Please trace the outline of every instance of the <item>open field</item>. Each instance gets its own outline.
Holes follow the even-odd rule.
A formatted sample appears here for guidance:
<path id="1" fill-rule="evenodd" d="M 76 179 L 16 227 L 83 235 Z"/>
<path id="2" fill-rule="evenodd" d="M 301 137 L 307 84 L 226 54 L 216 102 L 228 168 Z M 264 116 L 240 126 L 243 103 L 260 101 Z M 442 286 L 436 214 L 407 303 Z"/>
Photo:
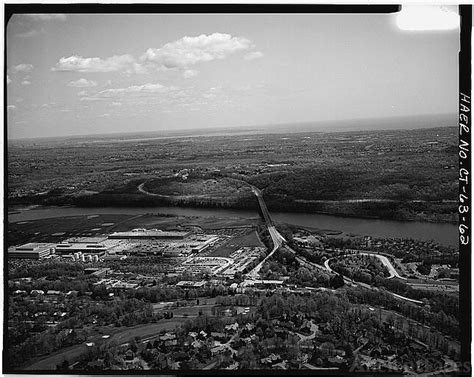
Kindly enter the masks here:
<path id="1" fill-rule="evenodd" d="M 194 306 L 186 307 L 182 307 L 178 308 L 173 311 L 173 318 L 190 318 L 197 317 L 201 314 L 202 315 L 206 315 L 211 316 L 212 314 L 212 306 L 210 305 L 196 305 Z"/>
<path id="2" fill-rule="evenodd" d="M 58 218 L 44 219 L 37 221 L 29 221 L 14 223 L 10 223 L 8 229 L 8 244 L 13 245 L 22 244 L 28 242 L 58 242 L 70 237 L 91 236 L 95 236 L 108 233 L 120 229 L 120 225 L 126 224 L 128 220 L 136 219 L 136 216 L 126 215 L 104 215 L 94 216 L 75 216 Z"/>
<path id="3" fill-rule="evenodd" d="M 232 238 L 211 252 L 210 251 L 209 256 L 222 257 L 228 257 L 232 253 L 237 250 L 243 247 L 265 247 L 258 237 L 255 230 L 253 230 L 242 236 Z"/>
<path id="4" fill-rule="evenodd" d="M 250 187 L 242 181 L 234 180 L 228 178 L 220 179 L 202 179 L 196 178 L 184 179 L 181 177 L 166 177 L 168 178 L 156 179 L 145 182 L 143 189 L 150 193 L 171 196 L 207 197 L 212 198 L 224 198 L 228 196 L 234 196 L 242 198 L 249 198 L 253 197 Z"/>

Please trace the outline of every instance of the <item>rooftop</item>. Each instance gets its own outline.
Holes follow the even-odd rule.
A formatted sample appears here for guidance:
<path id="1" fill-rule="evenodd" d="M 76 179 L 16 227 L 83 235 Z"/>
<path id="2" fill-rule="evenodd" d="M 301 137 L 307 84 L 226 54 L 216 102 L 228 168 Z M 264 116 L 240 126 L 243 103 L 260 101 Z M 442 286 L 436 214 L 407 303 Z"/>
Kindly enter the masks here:
<path id="1" fill-rule="evenodd" d="M 96 244 L 100 243 L 106 240 L 108 238 L 105 236 L 100 236 L 98 237 L 73 237 L 66 240 L 69 243 Z"/>
<path id="2" fill-rule="evenodd" d="M 29 243 L 22 245 L 18 246 L 14 249 L 11 250 L 13 251 L 35 251 L 48 249 L 52 248 L 56 245 L 55 244 L 47 243 Z"/>
<path id="3" fill-rule="evenodd" d="M 130 231 L 120 232 L 115 232 L 109 235 L 109 238 L 136 238 L 140 237 L 149 238 L 183 238 L 189 235 L 191 232 L 175 231 L 166 231 L 155 229 L 149 229 L 151 230 L 143 229 L 134 229 Z"/>

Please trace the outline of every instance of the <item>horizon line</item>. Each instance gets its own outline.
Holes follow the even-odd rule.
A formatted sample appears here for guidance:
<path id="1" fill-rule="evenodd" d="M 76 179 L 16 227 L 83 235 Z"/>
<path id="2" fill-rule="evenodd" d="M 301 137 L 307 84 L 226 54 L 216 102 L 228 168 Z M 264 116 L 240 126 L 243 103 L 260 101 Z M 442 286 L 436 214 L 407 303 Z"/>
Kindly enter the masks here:
<path id="1" fill-rule="evenodd" d="M 87 134 L 79 134 L 52 136 L 44 136 L 26 137 L 12 138 L 8 137 L 8 128 L 5 126 L 6 142 L 15 141 L 41 140 L 52 139 L 78 138 L 97 137 L 104 137 L 116 135 L 139 135 L 163 133 L 175 133 L 195 131 L 197 132 L 201 131 L 236 130 L 242 129 L 244 131 L 248 131 L 253 128 L 257 131 L 273 126 L 280 127 L 290 125 L 308 125 L 313 123 L 320 125 L 326 123 L 332 124 L 337 123 L 368 121 L 386 120 L 400 119 L 413 117 L 414 118 L 426 118 L 430 117 L 435 118 L 439 117 L 458 116 L 456 112 L 451 113 L 427 114 L 405 115 L 400 115 L 389 117 L 365 118 L 353 118 L 325 120 L 303 121 L 294 121 L 278 123 L 271 123 L 248 125 L 244 126 L 240 125 L 228 126 L 217 126 L 193 128 L 181 128 L 170 130 L 154 130 L 132 131 L 123 131 Z M 359 130 L 340 130 L 343 131 L 366 131 L 389 130 L 395 128 L 361 129 Z M 407 127 L 397 128 L 400 129 L 435 128 L 441 126 L 435 126 L 431 127 L 419 127 L 411 128 Z M 314 132 L 325 132 L 323 133 L 339 132 L 338 130 L 330 131 L 320 131 L 314 130 Z M 311 132 L 310 130 L 298 131 L 301 132 Z M 178 137 L 179 135 L 174 136 L 169 136 L 169 138 Z M 197 137 L 202 135 L 193 135 Z"/>

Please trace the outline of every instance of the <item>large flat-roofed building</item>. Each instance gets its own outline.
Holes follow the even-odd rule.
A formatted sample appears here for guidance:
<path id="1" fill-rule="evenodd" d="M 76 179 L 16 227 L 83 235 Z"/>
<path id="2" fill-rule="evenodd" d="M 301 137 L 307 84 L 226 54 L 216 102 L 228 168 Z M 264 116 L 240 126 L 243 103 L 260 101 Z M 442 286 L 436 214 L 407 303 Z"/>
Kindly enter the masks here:
<path id="1" fill-rule="evenodd" d="M 103 242 L 107 240 L 107 236 L 98 236 L 94 237 L 73 237 L 66 240 L 66 242 L 71 243 L 93 244 L 98 244 Z"/>
<path id="2" fill-rule="evenodd" d="M 55 244 L 45 243 L 27 243 L 27 244 L 15 247 L 8 248 L 8 258 L 31 259 L 42 259 L 46 257 L 52 253 L 54 253 L 55 248 Z"/>
<path id="3" fill-rule="evenodd" d="M 116 232 L 109 235 L 108 237 L 112 239 L 183 239 L 189 236 L 192 233 L 189 231 L 164 231 L 156 229 L 135 229 L 125 232 Z"/>
<path id="4" fill-rule="evenodd" d="M 62 255 L 67 254 L 71 254 L 75 253 L 80 252 L 84 254 L 101 254 L 105 253 L 108 249 L 105 245 L 98 243 L 73 243 L 65 242 L 56 245 L 55 249 L 57 254 L 61 254 Z"/>

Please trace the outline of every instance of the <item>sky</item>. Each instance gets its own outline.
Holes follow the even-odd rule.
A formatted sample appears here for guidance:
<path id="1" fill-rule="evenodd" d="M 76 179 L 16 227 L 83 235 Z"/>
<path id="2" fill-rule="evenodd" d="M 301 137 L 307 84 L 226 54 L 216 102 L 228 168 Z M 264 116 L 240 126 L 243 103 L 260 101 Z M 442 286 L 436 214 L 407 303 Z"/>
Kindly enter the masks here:
<path id="1" fill-rule="evenodd" d="M 397 14 L 224 14 L 207 15 L 159 14 L 116 15 L 112 14 L 19 14 L 12 17 L 7 26 L 7 90 L 8 138 L 42 137 L 220 127 L 232 127 L 288 123 L 457 113 L 459 30 L 414 31 L 400 23 Z"/>

